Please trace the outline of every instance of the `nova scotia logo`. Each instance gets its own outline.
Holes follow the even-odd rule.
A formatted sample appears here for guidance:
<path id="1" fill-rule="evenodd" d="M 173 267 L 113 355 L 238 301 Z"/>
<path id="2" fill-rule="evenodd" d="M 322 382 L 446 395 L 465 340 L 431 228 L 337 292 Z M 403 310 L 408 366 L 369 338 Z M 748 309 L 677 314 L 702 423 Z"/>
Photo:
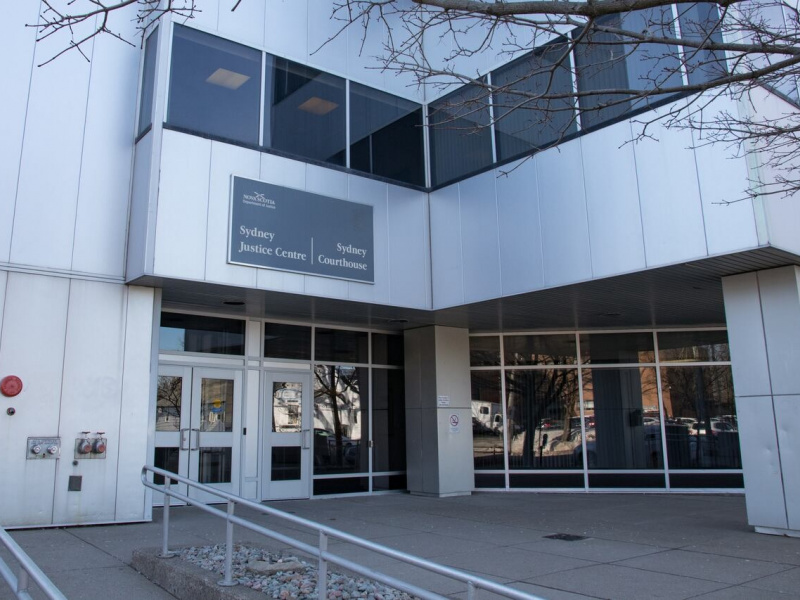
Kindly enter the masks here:
<path id="1" fill-rule="evenodd" d="M 248 204 L 257 205 L 266 208 L 275 208 L 276 204 L 274 200 L 266 197 L 263 193 L 255 191 L 251 194 L 243 193 L 243 203 Z"/>

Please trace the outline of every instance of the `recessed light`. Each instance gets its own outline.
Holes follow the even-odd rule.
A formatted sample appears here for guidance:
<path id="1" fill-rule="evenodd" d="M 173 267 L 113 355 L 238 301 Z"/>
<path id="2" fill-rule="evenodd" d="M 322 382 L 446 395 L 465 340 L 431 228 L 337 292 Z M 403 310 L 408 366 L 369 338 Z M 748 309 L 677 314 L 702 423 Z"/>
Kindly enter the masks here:
<path id="1" fill-rule="evenodd" d="M 339 105 L 335 103 L 315 96 L 310 98 L 298 106 L 298 109 L 319 116 L 325 115 L 337 108 Z"/>
<path id="2" fill-rule="evenodd" d="M 223 304 L 229 306 L 244 306 L 246 302 L 240 301 L 229 300 L 227 301 L 223 301 Z"/>
<path id="3" fill-rule="evenodd" d="M 233 90 L 237 90 L 250 79 L 250 76 L 235 72 L 223 68 L 219 68 L 207 78 L 206 82 Z"/>
<path id="4" fill-rule="evenodd" d="M 389 324 L 405 324 L 409 322 L 408 319 L 388 319 L 386 322 Z"/>

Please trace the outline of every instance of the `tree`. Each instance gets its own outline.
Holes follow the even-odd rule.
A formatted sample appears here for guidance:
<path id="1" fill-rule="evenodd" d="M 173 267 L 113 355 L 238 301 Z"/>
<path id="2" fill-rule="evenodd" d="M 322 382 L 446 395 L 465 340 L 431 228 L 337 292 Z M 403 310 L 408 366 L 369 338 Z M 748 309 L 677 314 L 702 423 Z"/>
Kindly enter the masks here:
<path id="1" fill-rule="evenodd" d="M 756 154 L 769 177 L 752 181 L 745 197 L 769 194 L 789 195 L 800 189 L 798 83 L 800 56 L 800 13 L 797 5 L 783 0 L 719 0 L 713 3 L 684 0 L 333 0 L 332 17 L 341 23 L 340 33 L 356 30 L 364 39 L 381 34 L 384 49 L 378 59 L 383 69 L 412 75 L 419 85 L 445 88 L 458 84 L 470 91 L 449 106 L 439 104 L 432 121 L 442 127 L 480 128 L 495 125 L 528 140 L 531 151 L 555 145 L 576 131 L 662 103 L 660 112 L 644 111 L 638 115 L 638 138 L 652 136 L 654 122 L 697 130 L 697 144 L 718 143 L 734 147 L 739 154 Z M 120 37 L 110 25 L 111 15 L 124 9 L 134 12 L 139 29 L 168 12 L 191 18 L 203 5 L 192 0 L 45 0 L 38 28 L 40 38 L 66 32 L 70 37 L 62 52 L 80 48 L 99 33 Z M 476 58 L 492 52 L 497 64 L 517 59 L 516 68 L 489 79 L 477 66 Z M 756 97 L 767 88 L 789 100 L 777 114 L 758 114 Z M 717 110 L 716 101 L 722 97 L 732 98 L 737 109 Z M 234 11 L 243 0 L 223 0 Z M 537 138 L 539 130 L 551 130 L 543 139 Z"/>

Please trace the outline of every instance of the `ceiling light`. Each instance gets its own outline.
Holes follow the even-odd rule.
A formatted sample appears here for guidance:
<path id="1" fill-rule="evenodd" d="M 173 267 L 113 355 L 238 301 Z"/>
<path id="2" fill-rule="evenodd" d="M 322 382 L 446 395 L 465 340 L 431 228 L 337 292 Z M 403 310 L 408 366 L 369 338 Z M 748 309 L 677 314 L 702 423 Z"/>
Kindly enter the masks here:
<path id="1" fill-rule="evenodd" d="M 223 68 L 219 68 L 207 78 L 206 82 L 232 90 L 236 90 L 249 80 L 250 76 L 235 72 Z"/>
<path id="2" fill-rule="evenodd" d="M 327 114 L 335 109 L 339 106 L 336 102 L 332 102 L 315 96 L 310 98 L 298 106 L 298 109 L 313 114 L 320 116 Z"/>

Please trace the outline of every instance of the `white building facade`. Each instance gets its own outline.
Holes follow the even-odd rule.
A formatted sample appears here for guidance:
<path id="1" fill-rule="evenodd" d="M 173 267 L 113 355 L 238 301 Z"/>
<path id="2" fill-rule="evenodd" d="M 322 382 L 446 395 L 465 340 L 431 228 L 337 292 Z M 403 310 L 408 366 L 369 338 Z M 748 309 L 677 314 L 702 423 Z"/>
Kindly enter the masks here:
<path id="1" fill-rule="evenodd" d="M 800 342 L 800 208 L 792 198 L 764 197 L 729 204 L 764 167 L 697 143 L 696 132 L 660 129 L 656 139 L 631 144 L 636 118 L 622 111 L 569 134 L 556 148 L 533 152 L 539 141 L 498 125 L 465 139 L 453 130 L 421 127 L 449 110 L 440 92 L 409 86 L 409 79 L 372 68 L 381 43 L 380 30 L 363 41 L 355 29 L 339 36 L 327 2 L 245 2 L 233 13 L 218 0 L 207 0 L 193 20 L 153 22 L 143 49 L 99 36 L 87 50 L 91 63 L 73 51 L 37 68 L 58 49 L 59 39 L 34 42 L 38 3 L 15 3 L 0 28 L 15 56 L 1 100 L 5 116 L 0 179 L 0 447 L 6 456 L 0 499 L 4 527 L 145 521 L 160 498 L 147 492 L 138 478 L 143 464 L 154 464 L 257 501 L 404 490 L 429 495 L 469 494 L 474 490 L 708 492 L 746 493 L 749 522 L 761 532 L 800 533 L 800 474 L 790 466 L 800 450 Z M 472 58 L 481 73 L 511 77 L 516 64 L 483 54 Z M 794 105 L 766 91 L 752 110 L 781 113 Z"/>

